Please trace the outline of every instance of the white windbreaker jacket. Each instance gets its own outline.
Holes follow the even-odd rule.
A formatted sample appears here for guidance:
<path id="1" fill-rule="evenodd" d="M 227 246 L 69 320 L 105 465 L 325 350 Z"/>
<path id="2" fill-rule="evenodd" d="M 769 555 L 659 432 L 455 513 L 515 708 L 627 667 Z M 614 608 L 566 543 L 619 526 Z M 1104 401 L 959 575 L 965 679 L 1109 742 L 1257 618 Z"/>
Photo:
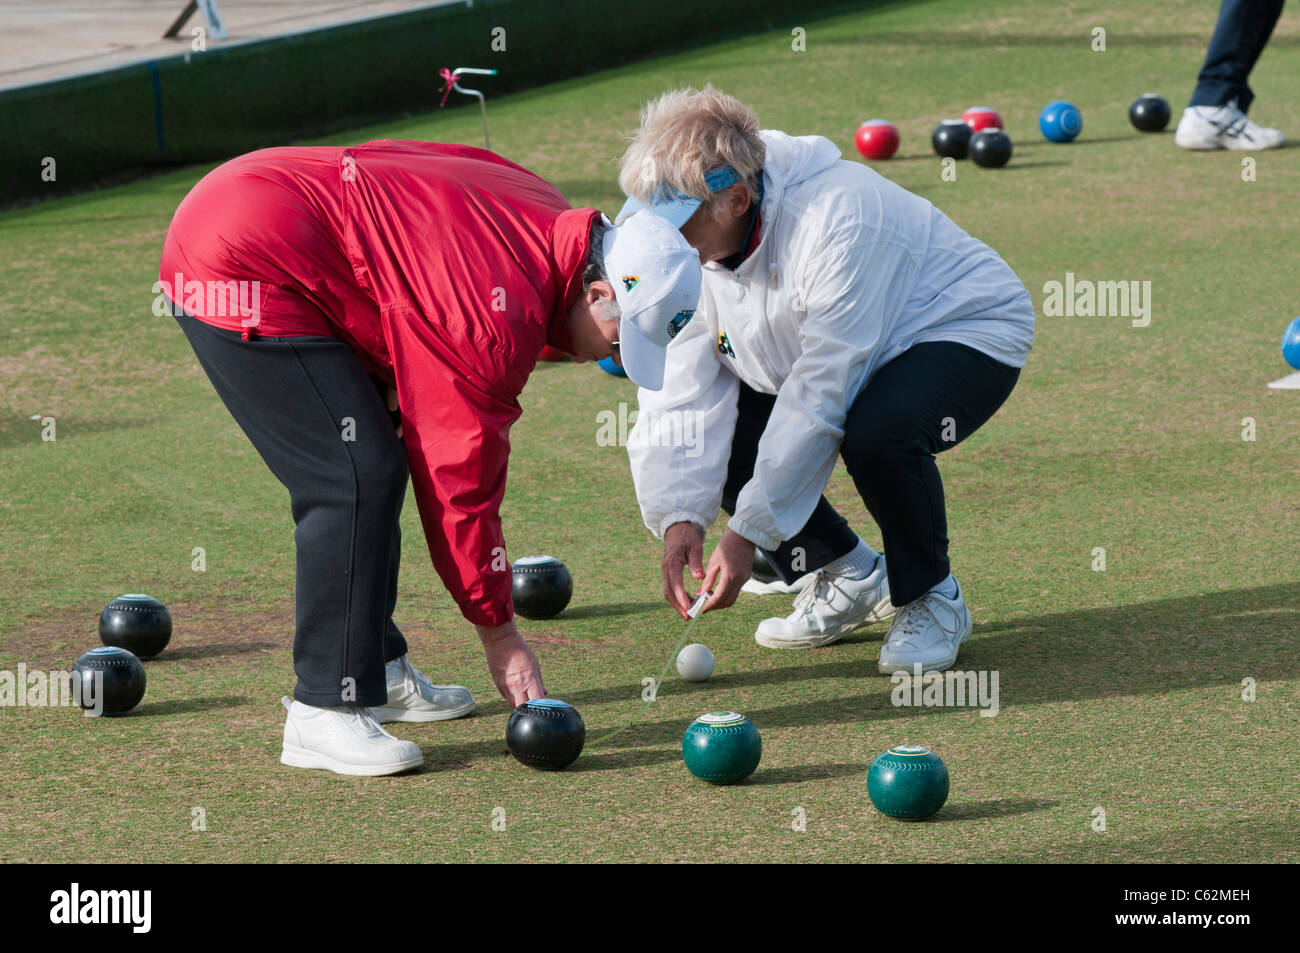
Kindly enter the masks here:
<path id="1" fill-rule="evenodd" d="M 802 529 L 832 474 L 849 408 L 877 369 L 919 342 L 950 341 L 965 344 L 1013 367 L 1023 367 L 1033 338 L 1034 310 L 1028 291 L 995 251 L 967 234 L 926 200 L 904 190 L 862 164 L 841 160 L 837 146 L 821 136 L 794 137 L 767 130 L 759 246 L 734 272 L 716 264 L 706 265 L 697 315 L 669 346 L 662 391 L 638 390 L 639 413 L 627 443 L 633 478 L 645 525 L 659 538 L 673 524 L 685 520 L 707 528 L 719 512 L 736 419 L 739 383 L 778 397 L 759 446 L 753 477 L 740 494 L 728 528 L 769 550 Z"/>

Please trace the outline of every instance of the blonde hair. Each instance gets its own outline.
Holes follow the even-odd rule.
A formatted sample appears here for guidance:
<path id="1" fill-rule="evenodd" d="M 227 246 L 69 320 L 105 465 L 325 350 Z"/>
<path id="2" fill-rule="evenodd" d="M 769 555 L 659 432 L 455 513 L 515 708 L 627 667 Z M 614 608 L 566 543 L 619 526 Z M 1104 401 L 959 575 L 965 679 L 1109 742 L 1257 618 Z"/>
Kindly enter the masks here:
<path id="1" fill-rule="evenodd" d="M 625 193 L 645 203 L 674 190 L 712 205 L 714 199 L 704 176 L 712 170 L 729 166 L 738 173 L 753 197 L 757 194 L 759 177 L 765 158 L 765 146 L 759 135 L 759 123 L 755 110 L 707 84 L 702 91 L 689 88 L 668 91 L 642 108 L 641 123 L 621 161 L 619 183 Z"/>

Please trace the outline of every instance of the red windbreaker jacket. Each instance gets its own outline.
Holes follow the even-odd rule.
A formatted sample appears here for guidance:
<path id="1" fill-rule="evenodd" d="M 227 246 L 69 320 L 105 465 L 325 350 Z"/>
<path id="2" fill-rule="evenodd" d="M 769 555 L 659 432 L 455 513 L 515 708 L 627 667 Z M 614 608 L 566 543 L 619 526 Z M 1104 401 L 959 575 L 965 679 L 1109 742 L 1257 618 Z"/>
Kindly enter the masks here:
<path id="1" fill-rule="evenodd" d="M 466 146 L 407 141 L 377 141 L 354 147 L 300 147 L 266 149 L 232 160 L 206 176 L 180 205 L 166 235 L 159 282 L 170 298 L 200 320 L 254 337 L 329 334 L 349 342 L 367 369 L 397 388 L 413 487 L 434 566 L 469 622 L 499 625 L 512 618 L 511 579 L 499 515 L 506 484 L 509 428 L 522 412 L 517 399 L 545 344 L 572 352 L 566 314 L 579 295 L 595 209 L 571 209 L 559 191 L 534 174 L 490 152 Z M 203 287 L 210 282 L 259 282 L 255 317 L 203 308 Z"/>

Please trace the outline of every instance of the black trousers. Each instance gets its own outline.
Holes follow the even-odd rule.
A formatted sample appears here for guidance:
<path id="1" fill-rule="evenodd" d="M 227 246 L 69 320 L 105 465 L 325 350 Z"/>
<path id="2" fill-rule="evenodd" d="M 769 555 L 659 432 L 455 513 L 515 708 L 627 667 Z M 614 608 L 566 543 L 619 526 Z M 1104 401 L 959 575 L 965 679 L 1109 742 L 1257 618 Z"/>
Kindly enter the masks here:
<path id="1" fill-rule="evenodd" d="M 948 542 L 944 491 L 934 455 L 961 442 L 988 420 L 1010 395 L 1021 372 L 972 348 L 949 341 L 917 344 L 878 370 L 849 411 L 840 453 L 864 503 L 881 530 L 893 603 L 900 607 L 920 597 L 949 574 Z M 764 551 L 780 576 L 788 583 L 847 554 L 857 545 L 857 535 L 823 496 L 802 530 L 774 551 Z M 723 510 L 734 515 L 737 497 L 753 474 L 758 446 L 776 399 L 742 385 L 737 422 L 723 495 Z"/>
<path id="2" fill-rule="evenodd" d="M 384 664 L 407 653 L 406 641 L 391 618 L 396 603 L 400 545 L 399 520 L 409 474 L 405 452 L 385 405 L 386 388 L 369 377 L 347 343 L 331 337 L 257 337 L 245 342 L 239 332 L 218 329 L 173 308 L 173 312 L 220 398 L 276 477 L 289 491 L 297 554 L 294 662 L 297 681 L 293 697 L 314 706 L 383 705 L 387 699 Z"/>
<path id="3" fill-rule="evenodd" d="M 1207 50 L 1206 58 L 1198 76 L 1198 82 L 1189 106 L 1221 106 L 1235 99 L 1241 111 L 1248 111 L 1254 97 L 1247 81 L 1273 30 L 1283 7 L 1283 0 L 1223 0 L 1215 30 Z"/>

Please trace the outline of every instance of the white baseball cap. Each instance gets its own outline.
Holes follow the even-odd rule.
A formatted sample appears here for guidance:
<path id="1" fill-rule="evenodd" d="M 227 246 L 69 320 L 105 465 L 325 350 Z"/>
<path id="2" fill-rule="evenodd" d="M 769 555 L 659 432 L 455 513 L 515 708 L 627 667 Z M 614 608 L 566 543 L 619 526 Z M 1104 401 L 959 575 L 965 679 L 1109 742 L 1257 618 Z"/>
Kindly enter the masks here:
<path id="1" fill-rule="evenodd" d="M 671 223 L 650 211 L 639 211 L 606 231 L 602 242 L 605 270 L 622 313 L 619 331 L 619 349 L 622 366 L 634 383 L 649 390 L 660 390 L 663 384 L 667 345 L 690 321 L 697 307 L 702 281 L 702 270 L 698 254 Z"/>

